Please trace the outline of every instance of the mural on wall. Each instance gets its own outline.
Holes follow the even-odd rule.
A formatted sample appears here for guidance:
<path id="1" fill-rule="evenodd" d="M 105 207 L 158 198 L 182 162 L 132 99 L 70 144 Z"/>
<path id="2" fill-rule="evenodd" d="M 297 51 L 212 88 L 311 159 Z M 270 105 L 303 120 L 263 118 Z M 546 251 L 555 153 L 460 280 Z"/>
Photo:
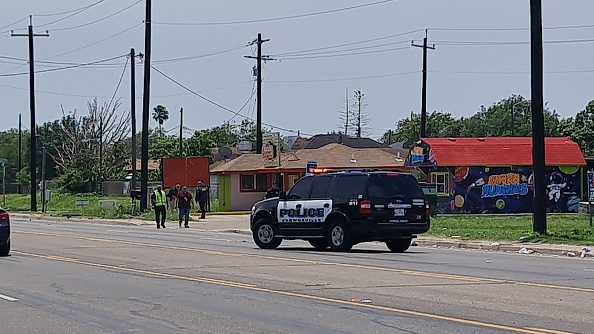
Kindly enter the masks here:
<path id="1" fill-rule="evenodd" d="M 447 168 L 451 175 L 450 186 L 450 196 L 442 197 L 438 200 L 441 212 L 448 213 L 516 213 L 532 211 L 533 187 L 533 175 L 531 166 L 513 166 L 511 167 L 455 167 Z M 579 203 L 580 168 L 576 166 L 564 166 L 560 167 L 547 167 L 547 207 L 549 212 L 577 212 Z"/>

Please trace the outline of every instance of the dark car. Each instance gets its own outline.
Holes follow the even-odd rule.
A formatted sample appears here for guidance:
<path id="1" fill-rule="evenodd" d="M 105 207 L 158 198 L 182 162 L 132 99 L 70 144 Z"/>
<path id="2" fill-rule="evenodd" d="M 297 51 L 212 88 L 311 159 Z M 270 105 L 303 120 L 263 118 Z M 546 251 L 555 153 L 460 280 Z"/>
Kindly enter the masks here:
<path id="1" fill-rule="evenodd" d="M 354 244 L 370 241 L 383 241 L 392 252 L 405 252 L 409 247 L 414 236 L 429 231 L 430 221 L 429 206 L 422 189 L 413 174 L 397 172 L 385 172 L 348 171 L 302 177 L 287 193 L 282 192 L 279 197 L 267 199 L 258 202 L 253 206 L 250 218 L 250 226 L 254 241 L 258 247 L 265 249 L 273 249 L 279 246 L 283 239 L 304 239 L 317 249 L 330 249 L 336 251 L 349 251 Z"/>
<path id="2" fill-rule="evenodd" d="M 0 256 L 7 256 L 10 252 L 10 223 L 9 214 L 4 209 L 0 208 Z"/>

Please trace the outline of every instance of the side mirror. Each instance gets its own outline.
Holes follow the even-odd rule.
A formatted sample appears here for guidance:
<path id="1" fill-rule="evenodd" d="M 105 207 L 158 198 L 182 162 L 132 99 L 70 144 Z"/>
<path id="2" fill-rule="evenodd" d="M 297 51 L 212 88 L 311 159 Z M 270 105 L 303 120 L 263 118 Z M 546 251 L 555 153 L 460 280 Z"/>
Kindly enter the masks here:
<path id="1" fill-rule="evenodd" d="M 284 200 L 288 199 L 287 198 L 287 195 L 285 191 L 281 191 L 279 195 L 279 199 Z"/>

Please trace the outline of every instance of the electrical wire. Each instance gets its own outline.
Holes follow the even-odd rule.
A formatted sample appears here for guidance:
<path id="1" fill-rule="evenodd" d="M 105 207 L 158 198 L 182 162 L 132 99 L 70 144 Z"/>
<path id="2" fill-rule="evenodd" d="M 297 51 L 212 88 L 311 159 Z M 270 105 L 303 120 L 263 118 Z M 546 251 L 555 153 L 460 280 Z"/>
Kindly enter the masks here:
<path id="1" fill-rule="evenodd" d="M 93 46 L 110 39 L 129 31 L 143 24 L 142 22 L 141 22 L 117 33 L 87 45 L 70 50 L 56 55 L 44 58 L 42 60 L 52 59 L 55 58 L 68 54 L 73 53 L 80 50 Z"/>
<path id="2" fill-rule="evenodd" d="M 57 20 L 44 24 L 37 26 L 37 28 L 45 27 L 65 20 L 72 17 L 77 15 L 101 3 L 105 1 L 106 0 L 100 0 L 94 3 L 78 9 L 70 11 L 67 13 L 58 14 L 60 15 L 73 13 Z M 36 15 L 39 16 L 51 16 L 49 15 Z M 55 15 L 50 15 L 53 16 L 57 16 Z"/>
<path id="3" fill-rule="evenodd" d="M 63 31 L 76 29 L 88 26 L 108 19 L 121 13 L 137 5 L 142 2 L 143 2 L 143 0 L 139 0 L 134 3 L 122 9 L 111 14 L 101 18 L 94 21 L 89 22 L 80 25 L 62 28 L 56 28 L 52 29 L 52 32 L 59 31 Z"/>
<path id="4" fill-rule="evenodd" d="M 265 81 L 268 83 L 305 83 L 326 82 L 347 81 L 354 80 L 358 80 L 389 77 L 397 76 L 415 74 L 422 73 L 419 71 L 410 71 L 408 72 L 404 72 L 388 74 L 370 76 L 356 77 L 347 78 L 329 79 L 323 79 L 301 80 L 279 80 Z"/>
<path id="5" fill-rule="evenodd" d="M 301 56 L 284 57 L 277 58 L 274 60 L 293 60 L 312 59 L 327 58 L 340 57 L 358 55 L 373 54 L 377 53 L 404 50 L 410 50 L 410 47 L 398 47 L 400 48 L 395 48 L 380 50 L 369 51 L 363 52 L 357 52 L 341 54 L 331 55 L 308 56 L 299 57 Z"/>
<path id="6" fill-rule="evenodd" d="M 254 80 L 253 79 L 252 90 L 252 91 L 249 97 L 242 107 L 238 110 L 238 113 L 240 113 L 248 104 L 252 99 L 256 91 L 255 86 L 256 81 Z M 236 116 L 237 115 L 233 115 L 230 119 L 227 120 L 227 124 L 228 123 L 233 120 Z"/>
<path id="7" fill-rule="evenodd" d="M 420 32 L 426 29 L 418 29 L 402 33 L 395 34 L 376 38 L 341 44 L 332 46 L 317 48 L 298 51 L 289 52 L 276 54 L 273 56 L 277 57 L 290 55 L 294 55 L 304 53 L 315 51 L 325 50 L 358 44 L 362 44 L 386 39 L 408 35 Z"/>
<path id="8" fill-rule="evenodd" d="M 307 17 L 316 16 L 350 10 L 382 4 L 396 1 L 400 0 L 381 0 L 381 1 L 341 8 L 311 13 L 288 16 L 273 18 L 260 19 L 240 21 L 218 22 L 191 23 L 173 22 L 154 22 L 152 23 L 160 25 L 183 26 L 203 26 L 226 25 L 245 24 L 267 22 L 284 20 Z"/>
<path id="9" fill-rule="evenodd" d="M 199 55 L 187 56 L 182 57 L 165 59 L 161 60 L 156 60 L 152 62 L 155 64 L 162 64 L 176 62 L 191 60 L 213 56 L 222 54 L 235 51 L 242 49 L 246 47 L 245 45 L 241 45 L 243 46 L 238 46 L 218 51 L 214 51 L 209 53 Z"/>
<path id="10" fill-rule="evenodd" d="M 444 41 L 437 40 L 432 42 L 437 45 L 448 46 L 490 46 L 513 45 L 528 45 L 531 43 L 528 41 L 462 41 L 442 40 Z M 574 39 L 572 40 L 555 40 L 543 41 L 543 44 L 562 44 L 585 43 L 589 43 L 594 42 L 594 39 Z"/>
<path id="11" fill-rule="evenodd" d="M 234 111 L 217 103 L 195 92 L 189 88 L 185 86 L 163 72 L 151 65 L 151 68 L 158 72 L 160 74 L 185 90 L 189 92 L 203 100 L 220 108 L 237 116 L 239 116 L 245 119 L 249 119 L 248 117 L 243 115 L 236 111 Z M 298 131 L 275 126 L 274 125 L 262 122 L 263 124 L 272 128 L 277 129 L 288 132 L 294 133 L 298 133 Z"/>
<path id="12" fill-rule="evenodd" d="M 89 8 L 98 4 L 105 1 L 106 0 L 100 0 L 96 2 L 89 5 L 84 6 L 79 8 L 66 11 L 62 12 L 46 14 L 34 14 L 34 16 L 44 17 L 57 16 L 63 15 L 75 12 L 80 10 Z"/>
<path id="13" fill-rule="evenodd" d="M 528 31 L 531 29 L 528 27 L 522 27 L 500 28 L 452 28 L 432 27 L 427 30 L 442 31 Z M 559 26 L 543 27 L 542 30 L 554 30 L 573 29 L 594 28 L 594 24 L 588 24 L 586 25 L 581 25 Z"/>
<path id="14" fill-rule="evenodd" d="M 126 62 L 123 68 L 122 72 L 115 90 L 112 96 L 107 108 L 108 110 L 110 109 L 113 102 L 117 93 L 118 92 L 127 67 L 129 58 L 127 56 L 126 58 Z"/>
<path id="15" fill-rule="evenodd" d="M 110 61 L 123 57 L 127 57 L 127 53 L 126 55 L 122 55 L 106 59 L 85 63 L 57 68 L 35 71 L 35 73 L 44 73 L 56 71 L 69 69 L 87 66 L 109 61 Z M 11 77 L 16 76 L 27 75 L 30 73 L 28 72 L 22 72 L 18 73 L 0 74 L 0 77 Z"/>
<path id="16" fill-rule="evenodd" d="M 410 40 L 400 41 L 394 42 L 375 45 L 344 49 L 340 50 L 329 51 L 317 52 L 303 53 L 289 54 L 285 57 L 293 57 L 291 56 L 299 57 L 306 56 L 323 55 L 327 55 L 334 54 L 342 52 L 354 51 L 361 50 L 377 48 L 395 45 L 402 44 L 407 44 L 411 42 Z M 270 57 L 275 58 L 280 57 L 277 55 L 270 55 Z"/>
<path id="17" fill-rule="evenodd" d="M 1 27 L 0 26 L 0 30 L 8 28 L 17 24 L 28 19 L 28 17 L 26 17 L 19 20 L 5 26 Z M 0 34 L 7 33 L 5 32 L 10 32 L 10 30 L 6 31 L 4 31 L 0 32 Z"/>

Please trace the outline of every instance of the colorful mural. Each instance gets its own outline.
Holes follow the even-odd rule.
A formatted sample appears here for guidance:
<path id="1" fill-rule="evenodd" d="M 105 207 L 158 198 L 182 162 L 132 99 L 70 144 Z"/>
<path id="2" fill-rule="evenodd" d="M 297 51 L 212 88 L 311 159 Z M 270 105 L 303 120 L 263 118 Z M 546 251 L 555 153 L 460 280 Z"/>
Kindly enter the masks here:
<path id="1" fill-rule="evenodd" d="M 450 187 L 450 196 L 439 197 L 438 202 L 441 212 L 448 213 L 512 213 L 531 212 L 533 203 L 533 178 L 531 166 L 512 166 L 510 167 L 456 167 L 444 168 L 451 174 Z M 580 179 L 580 167 L 564 166 L 562 167 L 547 167 L 547 205 L 549 212 L 577 212 L 579 203 Z"/>

